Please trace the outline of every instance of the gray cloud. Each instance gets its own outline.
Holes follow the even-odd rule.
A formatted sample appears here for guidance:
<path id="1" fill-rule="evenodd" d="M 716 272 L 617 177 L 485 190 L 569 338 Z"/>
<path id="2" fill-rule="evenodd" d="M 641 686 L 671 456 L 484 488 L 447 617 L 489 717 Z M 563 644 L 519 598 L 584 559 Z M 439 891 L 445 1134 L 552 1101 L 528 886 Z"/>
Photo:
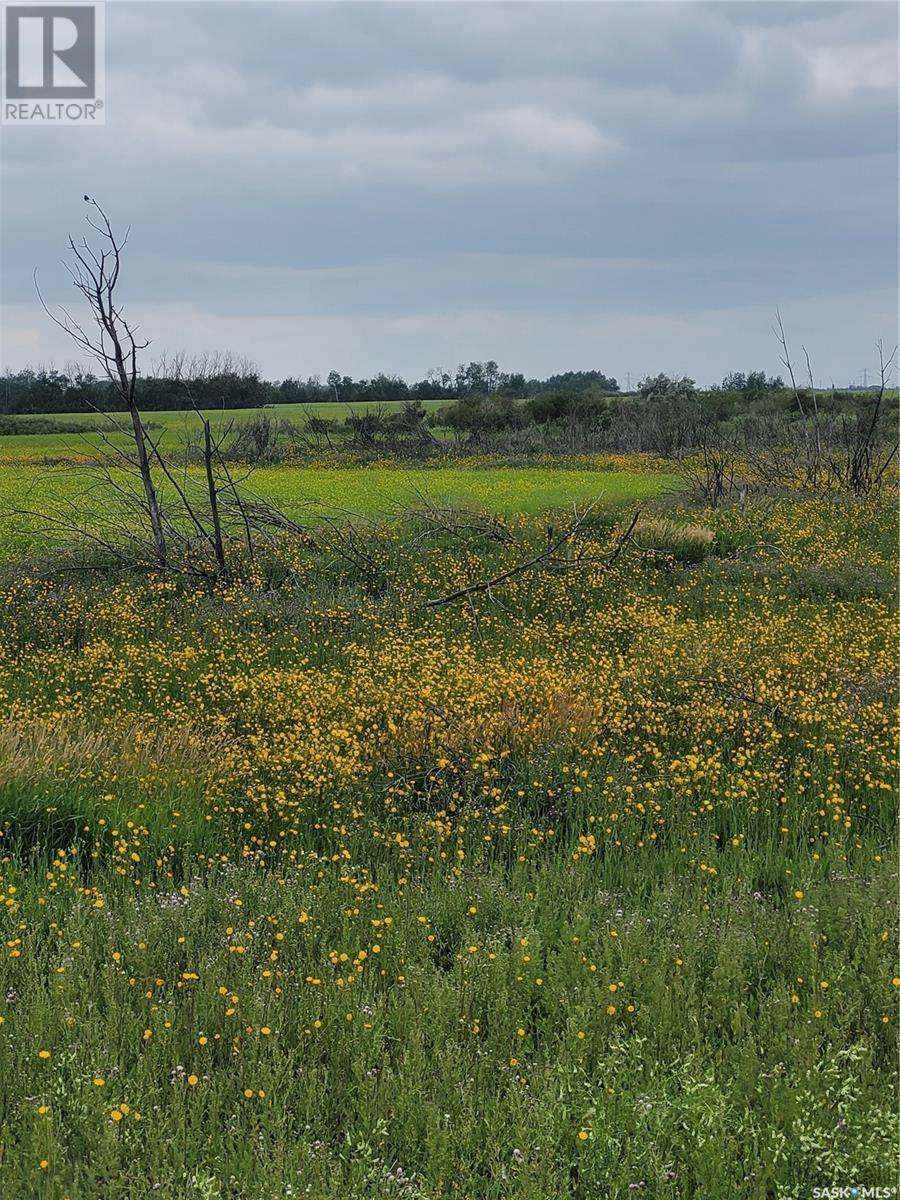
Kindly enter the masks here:
<path id="1" fill-rule="evenodd" d="M 829 327 L 796 333 L 821 344 L 820 370 L 843 381 L 867 362 L 874 337 L 890 338 L 897 321 L 897 10 L 881 3 L 322 4 L 118 3 L 108 10 L 108 125 L 102 129 L 5 129 L 0 154 L 5 184 L 2 221 L 4 362 L 66 357 L 32 300 L 32 267 L 53 299 L 66 296 L 57 250 L 82 218 L 81 192 L 97 194 L 117 218 L 135 225 L 128 279 L 130 306 L 159 348 L 225 346 L 252 355 L 269 374 L 388 369 L 415 374 L 431 364 L 488 354 L 536 373 L 582 366 L 641 373 L 672 357 L 703 380 L 726 368 L 777 364 L 767 327 L 774 304 Z"/>

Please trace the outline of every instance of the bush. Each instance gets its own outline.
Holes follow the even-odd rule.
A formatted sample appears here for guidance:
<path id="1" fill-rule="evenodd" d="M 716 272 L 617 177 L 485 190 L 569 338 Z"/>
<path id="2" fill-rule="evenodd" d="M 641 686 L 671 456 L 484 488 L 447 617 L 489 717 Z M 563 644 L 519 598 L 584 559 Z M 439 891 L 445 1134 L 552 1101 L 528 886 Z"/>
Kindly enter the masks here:
<path id="1" fill-rule="evenodd" d="M 254 463 L 276 461 L 285 455 L 285 444 L 291 432 L 291 424 L 263 412 L 237 424 L 226 448 L 227 456 L 236 460 Z"/>
<path id="2" fill-rule="evenodd" d="M 481 434 L 521 428 L 526 422 L 526 416 L 522 406 L 511 396 L 494 394 L 466 396 L 454 403 L 439 410 L 435 423 L 444 425 L 458 433 L 464 433 L 476 438 Z"/>
<path id="3" fill-rule="evenodd" d="M 607 401 L 601 396 L 589 393 L 577 393 L 569 391 L 547 391 L 528 400 L 525 405 L 526 412 L 534 422 L 541 425 L 555 422 L 570 421 L 601 423 L 608 409 Z"/>
<path id="4" fill-rule="evenodd" d="M 88 421 L 68 420 L 51 417 L 33 417 L 25 418 L 14 415 L 0 415 L 0 436 L 59 434 L 74 434 L 89 433 L 108 430 L 108 424 L 100 421 Z"/>

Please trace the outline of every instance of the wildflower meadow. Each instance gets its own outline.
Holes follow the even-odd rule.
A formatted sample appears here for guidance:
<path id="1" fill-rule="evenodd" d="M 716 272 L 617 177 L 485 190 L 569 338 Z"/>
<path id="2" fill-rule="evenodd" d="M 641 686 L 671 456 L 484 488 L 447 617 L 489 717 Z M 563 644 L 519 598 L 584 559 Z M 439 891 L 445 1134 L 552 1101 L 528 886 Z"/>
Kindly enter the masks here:
<path id="1" fill-rule="evenodd" d="M 448 603 L 430 604 L 539 552 L 565 517 L 566 472 L 540 480 L 509 471 L 473 515 L 437 524 L 407 509 L 370 518 L 364 561 L 348 555 L 338 526 L 311 541 L 284 539 L 213 587 L 185 576 L 86 568 L 85 558 L 5 533 L 0 640 L 0 897 L 4 938 L 0 970 L 0 1196 L 80 1200 L 142 1198 L 405 1197 L 516 1200 L 600 1196 L 798 1198 L 837 1180 L 889 1185 L 895 1154 L 896 968 L 894 505 L 794 495 L 704 509 L 666 491 L 650 472 L 593 507 L 571 552 Z M 357 493 L 382 475 L 360 466 Z"/>

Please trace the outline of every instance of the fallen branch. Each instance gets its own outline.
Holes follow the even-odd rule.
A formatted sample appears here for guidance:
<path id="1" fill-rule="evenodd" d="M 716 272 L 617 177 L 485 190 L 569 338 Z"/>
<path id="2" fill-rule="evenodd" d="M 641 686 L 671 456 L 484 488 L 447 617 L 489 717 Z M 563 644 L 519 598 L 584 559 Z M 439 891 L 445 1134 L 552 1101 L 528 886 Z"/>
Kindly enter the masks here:
<path id="1" fill-rule="evenodd" d="M 455 601 L 479 593 L 491 593 L 496 588 L 516 577 L 550 559 L 576 536 L 595 505 L 596 501 L 574 520 L 572 525 L 557 538 L 549 542 L 546 548 L 541 552 L 488 580 L 483 580 L 458 589 L 444 596 L 427 601 L 424 606 L 432 609 L 442 607 Z M 640 508 L 635 513 L 627 529 L 620 537 L 613 552 L 607 560 L 606 566 L 611 566 L 619 556 L 632 535 L 640 514 Z"/>

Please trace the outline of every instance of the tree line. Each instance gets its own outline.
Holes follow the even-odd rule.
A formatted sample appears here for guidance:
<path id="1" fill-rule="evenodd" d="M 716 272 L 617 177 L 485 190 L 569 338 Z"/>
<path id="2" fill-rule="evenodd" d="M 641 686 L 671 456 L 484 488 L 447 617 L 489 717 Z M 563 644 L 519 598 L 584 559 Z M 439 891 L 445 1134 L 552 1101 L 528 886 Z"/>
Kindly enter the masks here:
<path id="1" fill-rule="evenodd" d="M 178 356 L 160 359 L 152 373 L 138 376 L 134 387 L 142 411 L 206 408 L 242 409 L 281 404 L 307 404 L 327 402 L 376 404 L 395 402 L 457 399 L 472 395 L 505 396 L 520 399 L 560 389 L 575 393 L 616 394 L 619 390 L 616 379 L 598 370 L 571 371 L 541 379 L 527 379 L 522 372 L 502 372 L 495 361 L 461 363 L 454 373 L 436 368 L 428 371 L 423 379 L 409 383 L 402 376 L 383 373 L 359 380 L 332 370 L 324 380 L 318 375 L 267 381 L 251 362 L 226 353 L 189 358 Z M 64 414 L 119 410 L 123 401 L 109 380 L 75 365 L 61 370 L 39 367 L 5 372 L 0 378 L 0 414 Z"/>
<path id="2" fill-rule="evenodd" d="M 600 370 L 565 371 L 542 378 L 528 378 L 521 372 L 502 372 L 495 360 L 462 364 L 453 373 L 437 368 L 428 371 L 424 378 L 410 383 L 397 374 L 378 373 L 371 378 L 356 379 L 332 370 L 324 380 L 318 375 L 267 381 L 251 362 L 230 354 L 212 354 L 190 358 L 180 355 L 160 359 L 152 373 L 138 376 L 134 389 L 142 411 L 184 410 L 196 407 L 234 409 L 329 402 L 377 405 L 383 403 L 417 401 L 452 401 L 475 396 L 519 400 L 551 395 L 550 411 L 559 406 L 559 395 L 596 398 L 621 395 L 618 380 Z M 0 414 L 68 414 L 120 410 L 121 399 L 108 380 L 76 365 L 60 369 L 31 366 L 18 371 L 6 370 L 0 378 Z M 764 371 L 730 372 L 716 390 L 756 400 L 785 387 L 781 378 L 767 377 Z M 696 390 L 693 380 L 678 381 L 678 386 Z M 638 385 L 638 394 L 645 394 L 651 378 Z"/>

